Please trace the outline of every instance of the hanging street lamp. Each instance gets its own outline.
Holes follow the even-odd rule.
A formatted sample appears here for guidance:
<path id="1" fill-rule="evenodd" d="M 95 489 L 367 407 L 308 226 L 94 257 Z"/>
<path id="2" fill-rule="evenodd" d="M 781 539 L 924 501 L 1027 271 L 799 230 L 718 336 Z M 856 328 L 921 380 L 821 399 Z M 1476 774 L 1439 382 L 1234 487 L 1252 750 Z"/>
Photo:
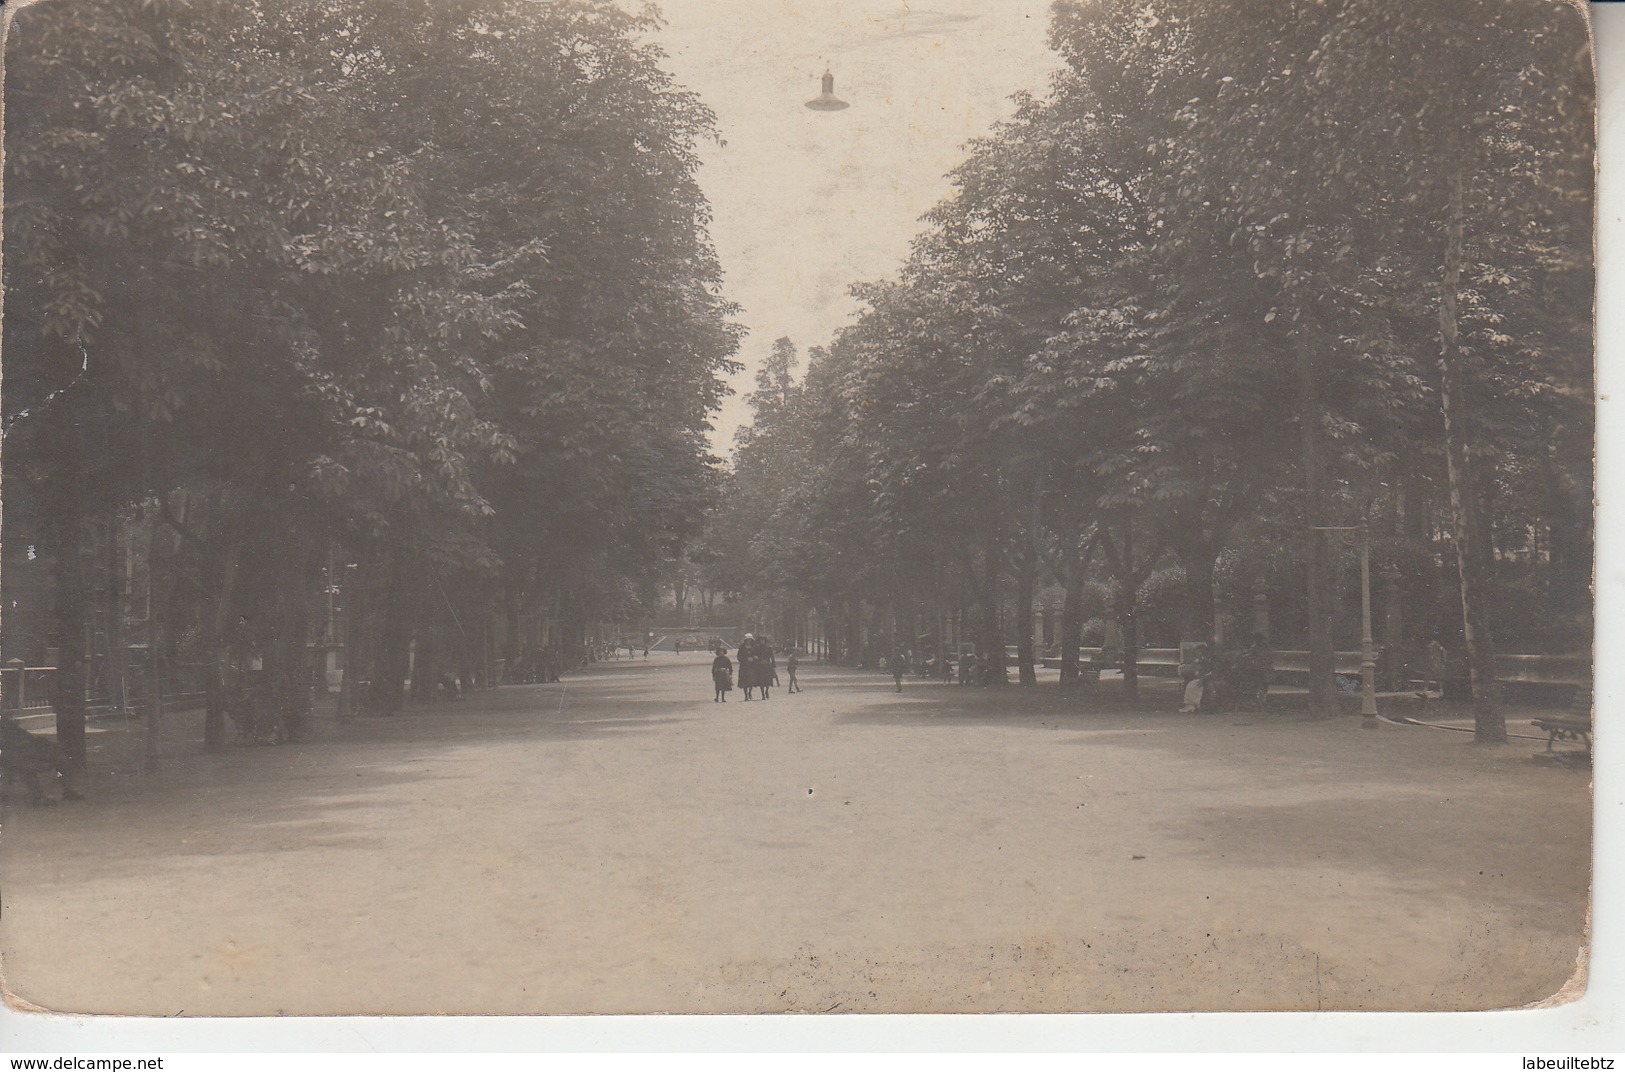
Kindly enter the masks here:
<path id="1" fill-rule="evenodd" d="M 827 69 L 822 78 L 822 90 L 819 96 L 806 102 L 805 106 L 810 109 L 821 111 L 834 111 L 843 110 L 849 107 L 848 103 L 836 97 L 833 91 L 834 78 L 831 72 Z"/>

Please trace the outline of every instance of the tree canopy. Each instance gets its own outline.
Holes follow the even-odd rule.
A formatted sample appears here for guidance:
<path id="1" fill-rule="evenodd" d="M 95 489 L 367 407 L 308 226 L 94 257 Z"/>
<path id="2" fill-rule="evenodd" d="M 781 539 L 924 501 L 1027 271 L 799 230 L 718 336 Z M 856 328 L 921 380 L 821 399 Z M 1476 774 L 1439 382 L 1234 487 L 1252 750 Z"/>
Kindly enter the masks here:
<path id="1" fill-rule="evenodd" d="M 1411 609 L 1410 633 L 1388 639 L 1396 657 L 1435 636 L 1493 659 L 1492 631 L 1545 647 L 1580 641 L 1589 602 L 1569 563 L 1588 554 L 1592 86 L 1586 23 L 1571 4 L 1468 0 L 1418 6 L 1367 0 L 1262 5 L 1188 0 L 1062 0 L 1054 6 L 1050 40 L 1065 62 L 1044 96 L 1018 98 L 1013 117 L 974 142 L 896 279 L 857 288 L 867 307 L 808 370 L 795 414 L 760 412 L 737 481 L 782 463 L 757 457 L 766 439 L 822 461 L 808 481 L 761 508 L 756 548 L 795 548 L 796 568 L 758 576 L 831 606 L 856 598 L 884 608 L 895 633 L 926 606 L 973 614 L 983 658 L 1001 660 L 1010 627 L 1025 670 L 1032 658 L 1033 588 L 1048 578 L 1065 588 L 1075 618 L 1091 583 L 1109 596 L 1095 607 L 1133 651 L 1143 586 L 1177 599 L 1162 641 L 1196 640 L 1244 621 L 1254 585 L 1307 576 L 1277 617 L 1318 655 L 1329 688 L 1338 550 L 1320 529 L 1367 525 L 1398 580 L 1388 598 Z M 1538 624 L 1483 594 L 1492 573 L 1499 588 L 1539 582 L 1547 594 Z"/>
<path id="2" fill-rule="evenodd" d="M 658 17 L 601 1 L 467 0 L 376 5 L 208 0 L 52 0 L 13 14 L 6 42 L 5 318 L 7 491 L 21 484 L 65 555 L 82 520 L 148 500 L 162 504 L 208 597 L 188 612 L 199 621 L 264 618 L 245 605 L 257 573 L 305 588 L 332 546 L 389 595 L 373 600 L 382 662 L 402 663 L 412 633 L 383 627 L 409 603 L 457 609 L 431 589 L 452 587 L 467 601 L 501 591 L 512 614 L 543 603 L 580 624 L 657 573 L 695 528 L 716 476 L 706 437 L 738 337 L 706 230 L 710 211 L 695 179 L 699 143 L 713 136 L 711 112 L 670 79 L 650 38 Z M 211 661 L 229 638 L 206 635 L 199 656 Z"/>

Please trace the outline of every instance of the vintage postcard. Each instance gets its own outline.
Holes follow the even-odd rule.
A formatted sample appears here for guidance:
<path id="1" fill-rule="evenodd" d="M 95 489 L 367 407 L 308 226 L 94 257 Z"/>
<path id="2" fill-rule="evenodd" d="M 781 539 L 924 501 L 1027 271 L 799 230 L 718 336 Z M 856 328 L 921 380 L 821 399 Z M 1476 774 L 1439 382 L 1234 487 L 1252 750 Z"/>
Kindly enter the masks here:
<path id="1" fill-rule="evenodd" d="M 728 1013 L 1461 1012 L 1564 1003 L 1586 991 L 1592 883 L 1595 77 L 1588 12 L 1556 0 L 830 0 L 819 5 L 739 0 L 42 0 L 5 12 L 2 685 L 1 973 L 11 1009 L 146 1017 Z"/>

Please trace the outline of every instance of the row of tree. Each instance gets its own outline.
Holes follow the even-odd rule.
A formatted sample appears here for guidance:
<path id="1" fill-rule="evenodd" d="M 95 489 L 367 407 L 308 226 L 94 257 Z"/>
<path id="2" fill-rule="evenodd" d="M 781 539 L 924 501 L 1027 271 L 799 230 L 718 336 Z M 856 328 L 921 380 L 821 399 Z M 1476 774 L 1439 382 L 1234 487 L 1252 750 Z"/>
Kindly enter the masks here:
<path id="1" fill-rule="evenodd" d="M 1276 595 L 1277 638 L 1309 647 L 1313 707 L 1331 710 L 1337 541 L 1324 530 L 1368 527 L 1393 623 L 1413 643 L 1437 638 L 1466 656 L 1482 741 L 1505 735 L 1493 694 L 1495 633 L 1550 651 L 1590 642 L 1592 81 L 1586 22 L 1573 5 L 1522 0 L 1282 0 L 1061 0 L 1054 8 L 1051 41 L 1065 61 L 1046 97 L 1019 99 L 1014 117 L 975 143 L 896 279 L 855 288 L 865 310 L 794 380 L 795 347 L 782 340 L 762 375 L 708 556 L 727 563 L 737 588 L 816 610 L 853 653 L 865 607 L 887 609 L 907 639 L 930 608 L 967 608 L 983 658 L 1002 665 L 1010 620 L 1023 683 L 1034 681 L 1033 593 L 1051 579 L 1064 590 L 1060 651 L 1072 680 L 1086 601 L 1119 629 L 1130 691 L 1147 593 L 1173 593 L 1180 640 L 1207 640 L 1221 610 L 1263 588 Z"/>
<path id="2" fill-rule="evenodd" d="M 11 13 L 5 59 L 5 520 L 53 570 L 59 738 L 72 760 L 82 759 L 89 544 L 140 509 L 163 535 L 152 554 L 164 651 L 181 645 L 204 667 L 207 742 L 221 743 L 232 668 L 253 659 L 302 681 L 316 600 L 339 589 L 352 619 L 351 671 L 372 681 L 371 702 L 385 712 L 399 705 L 411 650 L 423 681 L 472 660 L 495 626 L 511 662 L 537 641 L 522 616 L 568 632 L 651 589 L 696 526 L 718 480 L 705 437 L 738 341 L 706 229 L 710 212 L 695 180 L 697 146 L 713 135 L 710 111 L 671 83 L 649 38 L 656 19 L 606 0 L 427 0 L 337 5 L 318 0 L 70 0 Z"/>

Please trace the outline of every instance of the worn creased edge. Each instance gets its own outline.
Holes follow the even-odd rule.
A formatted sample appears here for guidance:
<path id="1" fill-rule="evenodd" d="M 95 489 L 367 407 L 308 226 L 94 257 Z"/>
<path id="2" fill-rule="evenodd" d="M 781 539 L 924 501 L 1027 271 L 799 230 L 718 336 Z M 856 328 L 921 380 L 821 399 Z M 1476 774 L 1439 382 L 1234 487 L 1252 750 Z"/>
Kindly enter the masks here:
<path id="1" fill-rule="evenodd" d="M 1553 995 L 1516 1007 L 1520 1011 L 1559 1007 L 1583 1000 L 1588 987 L 1591 946 L 1594 936 L 1595 880 L 1595 817 L 1592 842 L 1592 858 L 1585 928 L 1575 960 L 1575 970 Z M 1600 106 L 1595 97 L 1598 80 L 1596 39 L 1590 0 L 1553 0 L 1576 9 L 1585 28 L 1594 96 L 1592 114 L 1593 178 L 1593 272 L 1600 259 L 1598 179 L 1601 172 L 1597 148 L 1600 143 Z M 3 951 L 0 951 L 0 998 L 12 1011 L 57 1016 L 83 1016 L 39 1006 L 13 991 L 6 977 Z M 4 83 L 4 57 L 17 13 L 44 0 L 0 0 L 0 88 Z M 5 94 L 0 91 L 0 231 L 4 221 Z M 1597 371 L 1597 342 L 1596 319 L 1599 297 L 1594 274 L 1593 293 L 1593 381 Z M 1593 443 L 1593 533 L 1595 538 L 1597 500 L 1597 450 Z M 1594 551 L 1591 588 L 1594 614 L 1597 595 L 1597 565 Z M 0 343 L 0 398 L 3 398 L 4 378 L 3 343 Z M 0 324 L 4 319 L 5 287 L 0 281 Z M 1596 667 L 1596 636 L 1593 628 L 1592 643 L 1593 675 Z M 0 279 L 3 279 L 3 243 L 0 243 Z M 3 472 L 3 439 L 0 439 L 0 472 Z M 3 496 L 0 496 L 0 529 L 3 529 Z M 1589 786 L 1595 810 L 1595 778 Z M 5 610 L 0 603 L 0 619 Z"/>
<path id="2" fill-rule="evenodd" d="M 1600 203 L 1599 194 L 1601 125 L 1600 90 L 1595 29 L 1590 4 L 1587 0 L 1558 0 L 1576 10 L 1585 29 L 1593 91 L 1592 124 L 1592 250 L 1593 254 L 1592 337 L 1593 389 L 1595 393 L 1598 357 L 1598 334 L 1596 324 L 1599 300 L 1596 272 L 1600 259 L 1599 223 Z M 1545 998 L 1520 1006 L 1520 1010 L 1548 1009 L 1575 1003 L 1583 999 L 1588 989 L 1596 897 L 1596 780 L 1594 772 L 1589 787 L 1592 807 L 1591 870 L 1588 883 L 1585 925 L 1573 972 L 1557 991 Z M 1596 514 L 1598 507 L 1597 455 L 1596 434 L 1594 426 L 1592 461 L 1592 508 L 1593 554 L 1591 585 L 1593 604 L 1593 625 L 1591 645 L 1591 658 L 1593 681 L 1592 706 L 1593 735 L 1595 734 L 1596 604 L 1598 593 L 1596 552 Z"/>
<path id="3" fill-rule="evenodd" d="M 6 977 L 3 953 L 0 953 L 0 997 L 8 1009 L 14 1012 L 45 1014 L 56 1016 L 63 1014 L 28 1001 L 12 989 Z M 0 11 L 0 87 L 3 87 L 6 47 L 12 34 L 15 18 L 19 11 L 42 0 L 8 0 Z M 5 94 L 0 91 L 0 229 L 3 229 L 5 141 Z M 3 396 L 4 378 L 4 354 L 0 351 L 0 396 Z M 0 281 L 0 323 L 4 318 L 5 287 Z M 3 279 L 3 244 L 0 244 L 0 279 Z M 0 507 L 0 529 L 4 524 L 3 507 Z M 0 618 L 5 613 L 0 606 Z M 0 456 L 4 446 L 0 445 Z"/>

